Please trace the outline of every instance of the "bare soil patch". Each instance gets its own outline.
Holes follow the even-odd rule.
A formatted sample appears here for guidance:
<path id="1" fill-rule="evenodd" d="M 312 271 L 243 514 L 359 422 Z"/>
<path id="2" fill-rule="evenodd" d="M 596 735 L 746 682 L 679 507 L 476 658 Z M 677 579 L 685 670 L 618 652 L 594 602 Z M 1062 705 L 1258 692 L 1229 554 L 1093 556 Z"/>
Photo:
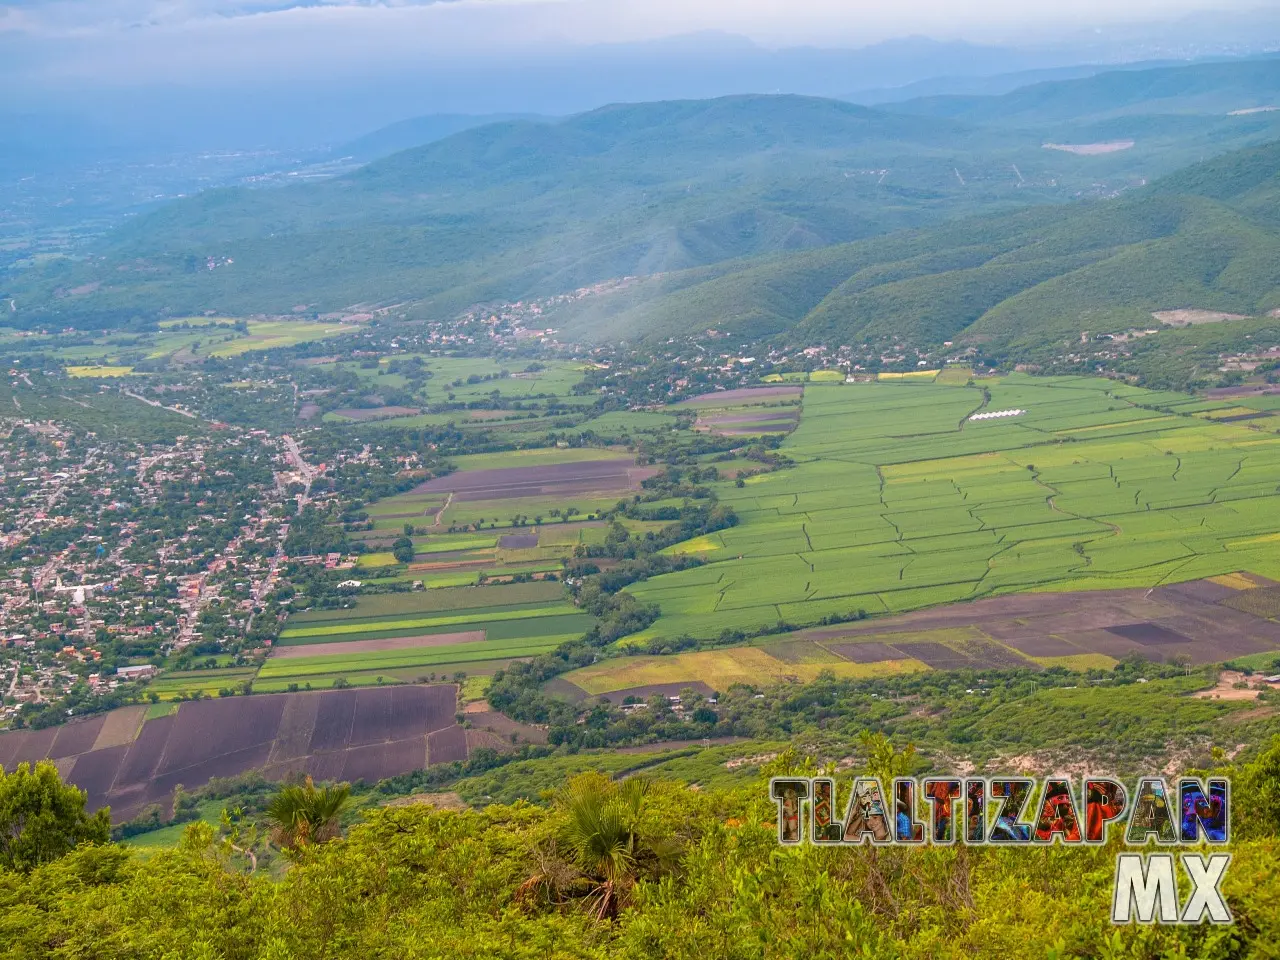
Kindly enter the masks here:
<path id="1" fill-rule="evenodd" d="M 1139 623 L 1119 625 L 1107 628 L 1109 632 L 1126 639 L 1149 646 L 1159 646 L 1186 643 L 1190 641 L 1188 637 L 1154 623 L 1145 622 Z"/>
<path id="2" fill-rule="evenodd" d="M 1047 143 L 1043 144 L 1043 148 L 1085 156 L 1102 155 L 1126 150 L 1135 146 L 1135 140 L 1119 140 L 1115 141 L 1100 142 L 1085 144 L 1067 144 Z"/>
<path id="3" fill-rule="evenodd" d="M 1030 636 L 1007 640 L 1009 645 L 1025 655 L 1033 657 L 1059 657 L 1080 654 L 1086 652 L 1080 648 L 1058 637 L 1046 635 L 1044 636 Z"/>
<path id="4" fill-rule="evenodd" d="M 414 488 L 414 494 L 451 492 L 459 501 L 473 501 L 552 496 L 580 496 L 591 493 L 607 493 L 638 489 L 641 482 L 659 472 L 658 467 L 638 466 L 629 458 L 527 467 L 500 468 L 461 472 L 433 479 Z"/>
<path id="5" fill-rule="evenodd" d="M 751 412 L 716 414 L 704 417 L 699 417 L 698 423 L 712 426 L 726 426 L 747 424 L 766 423 L 777 421 L 799 421 L 799 409 L 793 409 L 789 411 L 779 410 L 770 410 L 755 412 Z"/>
<path id="6" fill-rule="evenodd" d="M 908 657 L 919 660 L 934 669 L 950 669 L 977 668 L 981 666 L 978 662 L 942 644 L 930 641 L 903 643 L 898 644 L 898 648 Z"/>
<path id="7" fill-rule="evenodd" d="M 106 719 L 106 714 L 99 714 L 91 717 L 70 722 L 58 728 L 58 733 L 50 750 L 50 759 L 73 757 L 92 750 Z"/>
<path id="8" fill-rule="evenodd" d="M 547 740 L 546 731 L 534 726 L 518 722 L 497 711 L 487 710 L 480 712 L 466 712 L 466 720 L 471 723 L 473 729 L 486 731 L 501 737 L 510 745 L 510 736 L 515 735 L 520 743 L 546 744 Z"/>
<path id="9" fill-rule="evenodd" d="M 470 809 L 457 793 L 449 792 L 441 793 L 419 793 L 408 796 L 387 801 L 382 805 L 388 807 L 423 806 L 429 806 L 436 809 L 452 811 L 463 811 Z"/>
<path id="10" fill-rule="evenodd" d="M 1196 692 L 1193 697 L 1203 699 L 1237 700 L 1256 700 L 1264 686 L 1261 680 L 1257 681 L 1258 686 L 1251 684 L 1242 688 L 1236 688 L 1235 683 L 1249 683 L 1249 679 L 1244 674 L 1237 671 L 1222 671 L 1214 687 Z"/>
<path id="11" fill-rule="evenodd" d="M 1255 589 L 1233 590 L 1223 584 L 1202 580 L 1155 588 L 1069 593 L 1014 594 L 916 611 L 903 615 L 796 632 L 790 639 L 851 641 L 858 638 L 887 643 L 906 652 L 906 645 L 892 635 L 968 627 L 1028 656 L 1063 656 L 1096 652 L 1118 659 L 1135 653 L 1156 661 L 1184 655 L 1194 664 L 1221 662 L 1242 655 L 1276 650 L 1280 655 L 1280 624 L 1265 617 L 1280 617 L 1280 587 L 1268 583 Z M 968 649 L 969 661 L 954 666 L 971 666 L 987 657 L 991 650 Z M 926 649 L 939 663 L 962 655 Z"/>
<path id="12" fill-rule="evenodd" d="M 1174 326 L 1187 326 L 1197 324 L 1223 322 L 1223 321 L 1249 319 L 1247 316 L 1225 312 L 1199 309 L 1177 309 L 1173 310 L 1153 312 L 1152 316 L 1162 323 Z"/>
<path id="13" fill-rule="evenodd" d="M 465 760 L 466 740 L 455 721 L 457 689 L 456 685 L 406 686 L 223 698 L 182 703 L 177 713 L 147 721 L 135 739 L 143 708 L 130 707 L 83 723 L 0 735 L 0 759 L 7 770 L 14 758 L 35 760 L 63 750 L 80 749 L 93 738 L 95 748 L 58 758 L 71 781 L 87 791 L 90 810 L 110 804 L 115 822 L 126 820 L 149 803 L 169 803 L 176 784 L 195 790 L 213 777 L 233 776 L 255 768 L 274 778 L 302 771 L 320 779 L 381 779 L 421 768 L 427 761 L 427 738 L 439 736 L 442 757 Z M 97 747 L 106 735 L 123 743 Z"/>
<path id="14" fill-rule="evenodd" d="M 676 406 L 711 405 L 728 405 L 769 400 L 778 400 L 801 397 L 803 390 L 801 385 L 781 385 L 774 387 L 755 387 L 711 392 L 680 401 Z"/>
<path id="15" fill-rule="evenodd" d="M 829 643 L 825 644 L 826 649 L 855 663 L 863 664 L 904 659 L 909 655 L 886 643 L 871 641 L 859 643 Z"/>
<path id="16" fill-rule="evenodd" d="M 455 725 L 429 734 L 427 756 L 429 764 L 460 761 L 465 760 L 468 754 L 468 749 L 465 732 L 461 727 Z"/>

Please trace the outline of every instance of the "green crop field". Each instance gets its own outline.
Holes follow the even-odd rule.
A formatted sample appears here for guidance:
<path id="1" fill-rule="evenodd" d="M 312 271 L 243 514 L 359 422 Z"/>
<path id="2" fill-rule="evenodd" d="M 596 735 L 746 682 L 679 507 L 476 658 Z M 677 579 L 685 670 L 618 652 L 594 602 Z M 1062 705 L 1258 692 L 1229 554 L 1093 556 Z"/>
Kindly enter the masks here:
<path id="1" fill-rule="evenodd" d="M 339 621 L 356 618 L 387 617 L 420 612 L 487 608 L 526 603 L 544 603 L 556 601 L 563 596 L 563 589 L 559 583 L 540 582 L 477 588 L 444 588 L 406 593 L 395 593 L 359 597 L 351 608 L 307 611 L 293 615 L 289 625 L 319 621 Z"/>
<path id="2" fill-rule="evenodd" d="M 286 320 L 282 321 L 248 321 L 248 335 L 227 341 L 208 350 L 208 355 L 218 357 L 233 357 L 252 351 L 292 346 L 305 342 L 333 337 L 359 329 L 349 324 L 325 323 Z"/>
<path id="3" fill-rule="evenodd" d="M 525 467 L 534 467 L 604 460 L 632 459 L 632 455 L 624 449 L 589 447 L 575 448 L 539 448 L 491 453 L 473 454 L 456 457 L 452 461 L 459 471 Z"/>
<path id="4" fill-rule="evenodd" d="M 437 616 L 334 624 L 308 624 L 286 629 L 281 634 L 282 640 L 310 637 L 334 636 L 363 633 L 375 626 L 384 631 L 399 631 L 450 626 L 466 623 L 475 619 L 475 615 L 463 613 Z M 521 620 L 575 613 L 577 609 L 567 604 L 530 609 L 499 612 L 485 612 L 485 619 L 494 622 L 509 620 Z"/>
<path id="5" fill-rule="evenodd" d="M 548 652 L 566 641 L 579 637 L 595 622 L 591 616 L 564 602 L 562 585 L 555 581 L 482 586 L 462 586 L 359 597 L 350 608 L 304 611 L 291 617 L 279 641 L 281 648 L 321 645 L 300 657 L 273 657 L 261 668 L 253 688 L 260 692 L 289 689 L 293 684 L 319 689 L 329 687 L 339 678 L 356 685 L 413 680 L 431 675 L 450 676 L 456 673 L 490 673 L 513 660 Z M 399 639 L 407 645 L 391 649 L 351 649 L 350 642 Z M 451 643 L 431 642 L 441 634 L 480 633 L 483 639 Z M 332 654 L 323 653 L 324 644 L 343 644 Z"/>
<path id="6" fill-rule="evenodd" d="M 991 377 L 969 385 L 956 376 L 934 383 L 933 372 L 866 384 L 806 384 L 801 422 L 780 449 L 796 461 L 796 467 L 748 478 L 741 489 L 724 481 L 715 490 L 739 514 L 739 526 L 670 549 L 699 554 L 708 565 L 651 579 L 628 589 L 643 600 L 659 603 L 663 616 L 638 637 L 712 636 L 727 628 L 753 629 L 782 620 L 799 625 L 854 611 L 897 612 L 1006 592 L 1143 587 L 1243 570 L 1280 578 L 1280 499 L 1274 495 L 1280 471 L 1280 436 L 1246 423 L 1213 423 L 1202 413 L 1231 406 L 1090 378 Z M 1016 417 L 969 420 L 971 413 L 1022 410 Z"/>
<path id="7" fill-rule="evenodd" d="M 477 661 L 531 656 L 550 651 L 567 640 L 576 638 L 578 634 L 555 634 L 542 637 L 523 637 L 434 646 L 414 647 L 395 650 L 373 650 L 365 652 L 267 660 L 257 676 L 261 681 L 284 680 L 327 674 L 426 667 L 433 667 L 465 660 Z"/>
<path id="8" fill-rule="evenodd" d="M 181 695 L 189 695 L 197 693 L 204 695 L 216 695 L 221 689 L 233 689 L 242 683 L 253 679 L 256 671 L 251 667 L 245 668 L 215 669 L 171 672 L 166 671 L 160 674 L 148 684 L 147 691 L 157 694 L 162 701 L 175 699 Z"/>

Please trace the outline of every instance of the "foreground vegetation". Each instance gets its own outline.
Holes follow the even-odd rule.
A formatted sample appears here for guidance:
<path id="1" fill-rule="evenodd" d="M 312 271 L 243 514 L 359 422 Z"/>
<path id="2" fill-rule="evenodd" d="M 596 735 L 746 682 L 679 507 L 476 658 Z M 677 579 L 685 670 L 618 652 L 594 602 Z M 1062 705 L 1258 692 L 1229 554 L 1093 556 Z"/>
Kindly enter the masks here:
<path id="1" fill-rule="evenodd" d="M 284 839 L 288 852 L 282 875 L 275 879 L 239 853 L 235 833 L 194 824 L 177 847 L 143 857 L 126 847 L 92 842 L 28 868 L 0 872 L 0 936 L 9 956 L 186 957 L 682 957 L 753 958 L 794 956 L 941 957 L 1270 957 L 1280 894 L 1280 743 L 1250 763 L 1233 769 L 1233 862 L 1222 889 L 1236 919 L 1232 927 L 1112 927 L 1108 918 L 1117 841 L 1103 847 L 869 849 L 778 848 L 774 807 L 763 780 L 739 789 L 694 791 L 674 782 L 631 779 L 619 785 L 596 773 L 573 778 L 542 807 L 521 803 L 465 812 L 437 811 L 425 805 L 372 809 L 341 840 L 295 831 Z M 885 776 L 901 769 L 906 757 L 873 744 L 871 771 Z M 789 752 L 763 771 L 765 775 L 805 770 L 805 760 Z M 295 797 L 276 805 L 296 811 Z"/>

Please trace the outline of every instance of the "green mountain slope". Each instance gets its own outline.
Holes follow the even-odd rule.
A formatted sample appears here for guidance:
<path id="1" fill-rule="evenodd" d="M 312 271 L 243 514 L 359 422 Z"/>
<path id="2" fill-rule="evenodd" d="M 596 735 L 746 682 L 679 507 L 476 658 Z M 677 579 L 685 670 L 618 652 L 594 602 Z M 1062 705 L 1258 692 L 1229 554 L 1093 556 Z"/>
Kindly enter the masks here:
<path id="1" fill-rule="evenodd" d="M 628 291 L 628 302 L 611 311 L 607 302 L 555 317 L 567 336 L 602 339 L 675 336 L 713 328 L 746 337 L 780 335 L 786 339 L 830 343 L 902 340 L 928 346 L 949 340 L 1024 353 L 1077 340 L 1083 332 L 1101 333 L 1152 325 L 1152 311 L 1186 308 L 1259 315 L 1280 304 L 1280 142 L 1210 160 L 1120 199 L 962 220 L 934 228 L 743 264 L 709 279 L 664 278 L 664 287 Z"/>
<path id="2" fill-rule="evenodd" d="M 920 338 L 950 337 L 1029 287 L 1103 263 L 1099 251 L 1167 235 L 1147 222 L 1153 207 L 1133 219 L 1110 212 L 1051 218 L 1053 237 L 1040 236 L 1040 214 L 947 229 L 963 218 L 1118 195 L 1208 156 L 1280 137 L 1280 111 L 1228 116 L 1229 112 L 1280 100 L 1280 60 L 1275 58 L 1114 73 L 1035 85 L 998 97 L 914 101 L 889 112 L 831 100 L 790 96 L 736 96 L 713 100 L 617 105 L 552 123 L 520 120 L 485 125 L 382 158 L 344 177 L 271 190 L 217 189 L 163 207 L 112 234 L 91 256 L 0 275 L 0 292 L 20 306 L 7 320 L 21 326 L 103 327 L 133 320 L 208 311 L 230 314 L 339 311 L 356 305 L 399 304 L 408 317 L 445 318 L 474 304 L 546 296 L 625 276 L 646 278 L 612 299 L 579 301 L 562 322 L 581 336 L 653 336 L 720 327 L 760 337 L 795 328 L 806 335 L 835 335 L 851 310 L 870 335 L 901 331 Z M 1218 181 L 1190 191 L 1211 201 L 1225 190 L 1236 214 L 1268 223 L 1274 206 Z M 943 231 L 805 257 L 801 254 L 924 227 Z M 1132 139 L 1127 149 L 1084 155 L 1046 146 Z M 1230 176 L 1263 183 L 1266 169 L 1233 169 Z M 1187 192 L 1176 179 L 1160 187 L 1171 196 Z"/>
<path id="3" fill-rule="evenodd" d="M 1234 141 L 1169 148 L 1177 137 L 1117 154 L 1087 157 L 1042 149 L 1043 133 L 973 126 L 938 117 L 903 115 L 817 98 L 742 96 L 715 100 L 612 106 L 557 122 L 512 121 L 479 127 L 379 160 L 345 177 L 275 190 L 216 190 L 170 204 L 114 233 L 92 259 L 61 261 L 0 279 L 0 288 L 20 304 L 17 324 L 103 326 L 132 318 L 213 310 L 232 314 L 340 310 L 356 304 L 410 303 L 410 315 L 440 317 L 480 302 L 558 293 L 619 276 L 675 275 L 712 266 L 722 274 L 733 261 L 822 248 L 980 213 L 1114 193 L 1181 164 L 1188 149 L 1222 151 Z M 830 290 L 807 302 L 794 282 L 771 281 L 765 272 L 748 327 L 766 333 L 794 324 Z M 646 291 L 688 286 L 687 281 L 665 279 Z M 801 288 L 819 289 L 826 267 Z M 1280 125 L 1280 115 L 1261 115 L 1256 123 Z M 631 326 L 609 314 L 606 326 Z"/>

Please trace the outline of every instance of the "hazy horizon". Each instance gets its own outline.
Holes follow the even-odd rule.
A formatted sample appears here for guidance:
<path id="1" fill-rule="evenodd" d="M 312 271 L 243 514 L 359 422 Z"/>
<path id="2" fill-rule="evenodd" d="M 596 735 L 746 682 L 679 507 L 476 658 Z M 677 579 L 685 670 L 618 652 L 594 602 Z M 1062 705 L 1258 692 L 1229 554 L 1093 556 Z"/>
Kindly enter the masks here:
<path id="1" fill-rule="evenodd" d="M 989 76 L 1094 64 L 1182 60 L 1280 49 L 1280 3 L 1231 0 L 1210 14 L 1199 0 L 1162 3 L 1089 1 L 1060 14 L 999 0 L 957 8 L 934 0 L 911 0 L 891 6 L 830 0 L 650 2 L 599 0 L 446 0 L 430 3 L 345 0 L 8 0 L 0 9 L 0 116 L 35 118 L 39 140 L 47 128 L 99 146 L 113 140 L 181 150 L 265 146 L 295 150 L 334 145 L 404 119 L 433 114 L 571 114 L 613 102 L 703 98 L 736 93 L 798 93 L 839 98 L 941 78 Z"/>

